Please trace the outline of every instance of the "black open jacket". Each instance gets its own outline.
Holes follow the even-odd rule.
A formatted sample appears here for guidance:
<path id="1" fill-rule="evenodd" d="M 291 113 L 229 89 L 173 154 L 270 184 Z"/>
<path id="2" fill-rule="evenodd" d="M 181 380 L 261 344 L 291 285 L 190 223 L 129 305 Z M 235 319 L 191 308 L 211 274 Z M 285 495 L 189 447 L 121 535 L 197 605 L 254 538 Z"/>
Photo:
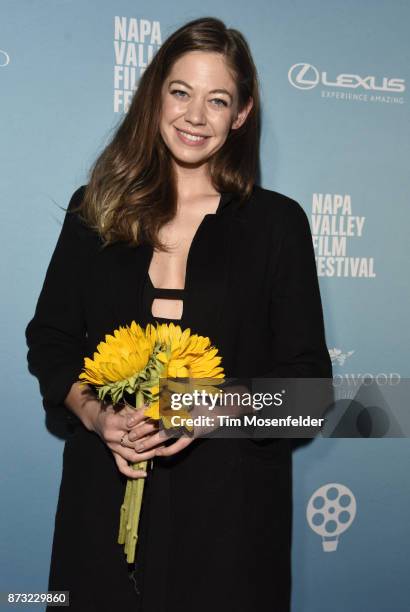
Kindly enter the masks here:
<path id="1" fill-rule="evenodd" d="M 119 473 L 110 450 L 97 435 L 87 430 L 63 402 L 82 369 L 86 355 L 91 357 L 98 343 L 116 328 L 134 320 L 142 325 L 154 320 L 143 308 L 142 293 L 153 251 L 148 243 L 133 248 L 121 242 L 102 250 L 98 235 L 83 224 L 75 213 L 68 212 L 52 257 L 34 315 L 26 330 L 29 369 L 38 379 L 46 413 L 75 427 L 65 443 L 62 481 L 56 518 L 49 588 L 71 590 L 72 610 L 140 610 L 144 612 L 221 610 L 228 612 L 288 611 L 290 594 L 290 555 L 292 500 L 291 449 L 289 440 L 199 439 L 173 457 L 158 458 L 147 479 L 141 523 L 143 533 L 138 554 L 140 565 L 137 573 L 139 596 L 128 576 L 123 550 L 116 542 L 120 507 L 126 479 Z M 207 337 L 219 348 L 226 377 L 331 377 L 332 369 L 325 341 L 322 308 L 309 223 L 303 208 L 291 198 L 256 186 L 251 197 L 242 203 L 232 194 L 223 192 L 216 214 L 206 214 L 195 235 L 188 255 L 183 315 L 178 324 Z M 68 211 L 81 200 L 83 186 L 72 195 Z"/>

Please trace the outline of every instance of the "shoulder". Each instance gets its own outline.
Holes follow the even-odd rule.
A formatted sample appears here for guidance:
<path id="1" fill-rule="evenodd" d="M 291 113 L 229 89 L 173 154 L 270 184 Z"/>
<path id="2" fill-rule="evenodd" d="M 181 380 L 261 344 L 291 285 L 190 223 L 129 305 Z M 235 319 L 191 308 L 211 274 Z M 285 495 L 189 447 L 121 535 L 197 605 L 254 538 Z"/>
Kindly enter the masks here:
<path id="1" fill-rule="evenodd" d="M 267 223 L 273 223 L 277 228 L 278 226 L 284 230 L 288 229 L 292 230 L 298 227 L 305 229 L 310 227 L 307 215 L 303 207 L 295 200 L 281 193 L 255 185 L 251 196 L 248 203 L 249 212 L 265 219 Z"/>
<path id="2" fill-rule="evenodd" d="M 62 209 L 65 211 L 61 232 L 61 238 L 64 244 L 70 244 L 74 248 L 86 249 L 90 253 L 101 246 L 102 242 L 96 230 L 88 224 L 82 215 L 82 211 L 81 207 L 86 189 L 87 185 L 82 185 L 75 190 L 69 198 L 67 207 Z"/>
<path id="3" fill-rule="evenodd" d="M 81 207 L 84 197 L 87 185 L 82 185 L 75 190 L 70 197 L 68 205 L 65 211 L 64 226 L 70 229 L 71 232 L 76 234 L 77 237 L 83 239 L 92 238 L 96 236 L 95 232 L 87 225 L 81 214 Z"/>
<path id="4" fill-rule="evenodd" d="M 76 208 L 81 205 L 85 192 L 87 185 L 83 185 L 79 187 L 78 187 L 71 196 L 69 202 L 67 209 L 67 211 L 74 212 L 75 212 L 75 208 Z"/>

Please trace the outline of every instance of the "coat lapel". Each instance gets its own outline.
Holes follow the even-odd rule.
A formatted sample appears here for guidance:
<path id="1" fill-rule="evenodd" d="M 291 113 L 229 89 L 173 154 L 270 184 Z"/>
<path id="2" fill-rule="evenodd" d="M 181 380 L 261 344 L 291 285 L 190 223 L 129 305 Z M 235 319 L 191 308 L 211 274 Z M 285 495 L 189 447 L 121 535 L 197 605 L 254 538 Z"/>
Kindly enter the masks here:
<path id="1" fill-rule="evenodd" d="M 203 335 L 214 335 L 220 323 L 221 314 L 227 288 L 231 232 L 232 225 L 226 215 L 210 215 L 205 218 L 195 241 L 192 245 L 187 263 L 186 284 L 186 297 L 182 321 L 185 327 L 191 327 L 193 332 Z"/>
<path id="2" fill-rule="evenodd" d="M 152 248 L 148 245 L 144 244 L 137 247 L 132 247 L 119 243 L 112 246 L 110 250 L 109 272 L 108 277 L 109 286 L 108 289 L 112 295 L 112 309 L 115 317 L 116 325 L 128 325 L 134 320 L 138 323 L 145 325 L 142 320 L 143 316 L 142 309 L 142 291 L 152 252 Z"/>

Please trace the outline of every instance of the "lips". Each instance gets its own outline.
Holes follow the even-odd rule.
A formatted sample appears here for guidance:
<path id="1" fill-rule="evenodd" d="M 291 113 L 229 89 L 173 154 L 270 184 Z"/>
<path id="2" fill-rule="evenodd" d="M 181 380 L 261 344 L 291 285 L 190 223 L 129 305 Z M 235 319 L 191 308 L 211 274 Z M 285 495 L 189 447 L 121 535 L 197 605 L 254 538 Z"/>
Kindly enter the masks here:
<path id="1" fill-rule="evenodd" d="M 209 136 L 203 134 L 197 133 L 192 132 L 188 130 L 184 130 L 180 128 L 175 128 L 179 131 L 185 134 L 191 135 L 192 136 L 205 137 L 205 138 Z"/>
<path id="2" fill-rule="evenodd" d="M 204 143 L 209 137 L 209 136 L 198 134 L 193 134 L 189 132 L 176 128 L 177 133 L 180 139 L 185 143 L 191 145 L 198 145 Z"/>

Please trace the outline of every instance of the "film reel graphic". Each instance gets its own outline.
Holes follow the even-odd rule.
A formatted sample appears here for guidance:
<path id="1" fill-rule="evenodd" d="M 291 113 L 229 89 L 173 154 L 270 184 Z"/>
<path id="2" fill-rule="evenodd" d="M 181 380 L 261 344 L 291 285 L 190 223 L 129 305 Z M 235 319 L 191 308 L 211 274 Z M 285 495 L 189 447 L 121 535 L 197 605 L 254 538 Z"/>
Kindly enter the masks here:
<path id="1" fill-rule="evenodd" d="M 310 498 L 307 505 L 306 514 L 307 521 L 312 530 L 322 537 L 322 546 L 324 552 L 333 552 L 337 550 L 339 536 L 350 527 L 356 515 L 356 500 L 354 495 L 350 489 L 344 485 L 339 483 L 329 483 L 321 487 L 314 492 Z"/>

